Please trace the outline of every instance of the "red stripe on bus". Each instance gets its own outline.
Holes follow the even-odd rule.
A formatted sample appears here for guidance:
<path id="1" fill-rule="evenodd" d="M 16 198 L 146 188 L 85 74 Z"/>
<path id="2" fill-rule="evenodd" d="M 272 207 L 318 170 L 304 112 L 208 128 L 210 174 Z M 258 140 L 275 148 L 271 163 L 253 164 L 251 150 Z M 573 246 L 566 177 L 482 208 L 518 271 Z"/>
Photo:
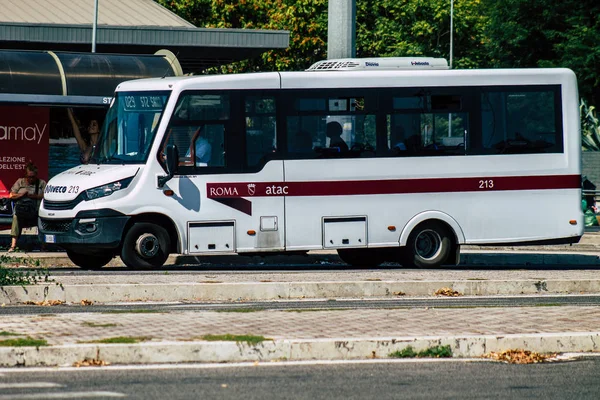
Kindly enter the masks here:
<path id="1" fill-rule="evenodd" d="M 524 190 L 581 189 L 581 175 L 545 175 L 543 176 L 514 176 L 492 177 L 452 178 L 434 178 L 412 179 L 345 181 L 278 182 L 261 182 L 207 183 L 207 197 L 213 199 L 247 197 L 307 196 L 373 195 L 378 194 L 448 193 L 453 192 L 482 192 Z"/>

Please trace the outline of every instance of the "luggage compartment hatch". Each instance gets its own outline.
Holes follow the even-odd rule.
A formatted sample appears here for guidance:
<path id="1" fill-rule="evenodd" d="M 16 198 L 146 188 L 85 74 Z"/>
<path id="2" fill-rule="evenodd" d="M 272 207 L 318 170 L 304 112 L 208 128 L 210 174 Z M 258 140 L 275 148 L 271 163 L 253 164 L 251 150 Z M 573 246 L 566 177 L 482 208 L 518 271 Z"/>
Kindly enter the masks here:
<path id="1" fill-rule="evenodd" d="M 213 252 L 235 252 L 235 221 L 218 221 L 216 222 L 190 222 L 188 225 L 188 248 L 190 254 L 196 253 Z"/>
<path id="2" fill-rule="evenodd" d="M 346 248 L 367 247 L 367 216 L 359 216 L 357 217 L 323 217 L 323 248 Z"/>

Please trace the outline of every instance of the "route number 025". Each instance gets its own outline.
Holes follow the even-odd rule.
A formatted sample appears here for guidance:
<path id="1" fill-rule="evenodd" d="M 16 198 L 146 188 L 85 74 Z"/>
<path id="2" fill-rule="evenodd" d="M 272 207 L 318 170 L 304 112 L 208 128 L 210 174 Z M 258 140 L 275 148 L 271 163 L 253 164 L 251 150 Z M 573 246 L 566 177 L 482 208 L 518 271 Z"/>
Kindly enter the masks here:
<path id="1" fill-rule="evenodd" d="M 490 179 L 488 180 L 479 180 L 479 189 L 490 189 L 494 188 L 494 181 Z"/>

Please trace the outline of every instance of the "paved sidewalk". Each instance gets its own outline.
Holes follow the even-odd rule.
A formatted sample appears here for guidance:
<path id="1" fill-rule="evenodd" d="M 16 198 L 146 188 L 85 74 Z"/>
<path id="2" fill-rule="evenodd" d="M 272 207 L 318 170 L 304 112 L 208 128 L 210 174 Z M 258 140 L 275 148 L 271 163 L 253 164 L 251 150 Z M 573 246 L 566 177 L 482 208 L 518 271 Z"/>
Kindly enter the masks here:
<path id="1" fill-rule="evenodd" d="M 307 311 L 258 311 L 254 312 L 172 311 L 164 313 L 86 313 L 52 314 L 52 309 L 41 315 L 4 315 L 0 323 L 0 330 L 26 337 L 48 340 L 49 347 L 0 347 L 0 366 L 69 365 L 87 358 L 117 363 L 252 361 L 274 361 L 287 360 L 385 358 L 392 352 L 411 346 L 417 350 L 439 345 L 449 345 L 456 357 L 476 357 L 491 352 L 518 348 L 541 352 L 576 352 L 600 350 L 600 307 L 567 307 L 562 307 L 378 309 Z M 273 339 L 255 345 L 226 341 L 210 342 L 202 339 L 206 335 L 226 335 L 258 335 Z M 138 344 L 99 344 L 90 342 L 117 337 L 141 338 Z"/>

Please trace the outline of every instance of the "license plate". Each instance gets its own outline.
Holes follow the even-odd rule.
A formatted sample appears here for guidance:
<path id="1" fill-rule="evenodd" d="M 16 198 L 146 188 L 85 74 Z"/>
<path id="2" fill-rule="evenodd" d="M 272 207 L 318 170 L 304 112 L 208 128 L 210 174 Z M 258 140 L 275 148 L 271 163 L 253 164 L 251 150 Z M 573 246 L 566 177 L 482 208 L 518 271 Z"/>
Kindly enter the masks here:
<path id="1" fill-rule="evenodd" d="M 45 242 L 48 243 L 55 243 L 55 235 L 45 235 Z"/>

